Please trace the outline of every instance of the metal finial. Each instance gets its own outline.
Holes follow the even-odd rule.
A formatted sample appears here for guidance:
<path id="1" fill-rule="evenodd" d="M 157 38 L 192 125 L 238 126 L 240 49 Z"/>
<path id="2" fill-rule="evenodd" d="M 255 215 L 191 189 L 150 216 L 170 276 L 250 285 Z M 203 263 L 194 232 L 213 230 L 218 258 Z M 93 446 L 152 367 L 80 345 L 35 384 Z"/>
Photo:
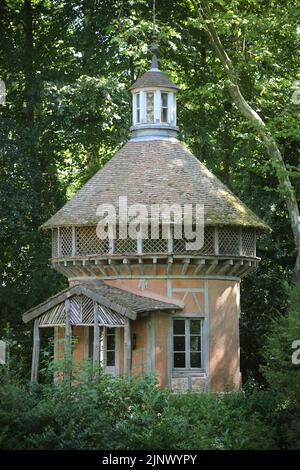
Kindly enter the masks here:
<path id="1" fill-rule="evenodd" d="M 156 31 L 156 0 L 153 0 L 153 24 L 152 37 L 153 47 L 156 43 L 157 36 Z"/>
<path id="2" fill-rule="evenodd" d="M 150 49 L 151 53 L 152 53 L 151 70 L 158 70 L 158 65 L 157 56 L 158 48 L 156 42 L 157 38 L 156 29 L 156 2 L 157 1 L 153 0 L 153 21 L 152 40 L 152 45 Z"/>

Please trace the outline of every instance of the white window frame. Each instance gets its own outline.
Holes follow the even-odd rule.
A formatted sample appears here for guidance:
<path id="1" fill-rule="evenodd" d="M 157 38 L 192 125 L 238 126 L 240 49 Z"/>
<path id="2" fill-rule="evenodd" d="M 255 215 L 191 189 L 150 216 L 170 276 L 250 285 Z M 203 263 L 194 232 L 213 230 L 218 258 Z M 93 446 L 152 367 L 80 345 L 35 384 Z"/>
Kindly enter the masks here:
<path id="1" fill-rule="evenodd" d="M 135 122 L 136 124 L 140 124 L 141 122 L 141 96 L 140 92 L 139 92 L 135 94 Z M 139 120 L 138 117 L 138 111 L 139 113 Z M 139 107 L 138 104 L 138 100 L 139 102 Z"/>
<path id="2" fill-rule="evenodd" d="M 184 372 L 195 371 L 200 372 L 204 371 L 203 360 L 203 317 L 197 317 L 193 316 L 189 317 L 178 316 L 174 316 L 172 319 L 172 369 L 175 372 Z M 200 321 L 200 341 L 201 345 L 200 352 L 201 362 L 200 367 L 191 367 L 190 362 L 190 356 L 191 352 L 190 347 L 190 320 L 196 320 Z M 175 355 L 174 346 L 174 336 L 185 336 L 185 367 L 175 367 L 174 362 L 174 353 Z M 174 335 L 174 321 L 181 320 L 185 321 L 185 334 L 179 335 Z"/>
<path id="3" fill-rule="evenodd" d="M 160 119 L 161 123 L 166 124 L 168 124 L 170 121 L 170 110 L 169 106 L 170 98 L 170 93 L 166 92 L 168 91 L 160 90 Z M 162 120 L 163 109 L 167 109 L 167 120 L 165 121 Z M 167 95 L 167 106 L 163 106 L 163 102 L 162 95 L 165 94 Z"/>

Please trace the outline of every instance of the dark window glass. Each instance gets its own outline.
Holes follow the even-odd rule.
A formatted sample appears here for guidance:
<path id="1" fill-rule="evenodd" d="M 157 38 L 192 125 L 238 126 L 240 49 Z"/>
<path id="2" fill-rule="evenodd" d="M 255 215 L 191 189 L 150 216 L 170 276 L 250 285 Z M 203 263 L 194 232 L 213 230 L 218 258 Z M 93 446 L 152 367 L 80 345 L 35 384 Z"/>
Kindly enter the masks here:
<path id="1" fill-rule="evenodd" d="M 183 336 L 174 336 L 174 351 L 185 351 L 185 337 Z"/>
<path id="2" fill-rule="evenodd" d="M 166 108 L 162 108 L 162 112 L 161 119 L 162 122 L 168 122 L 168 109 Z"/>
<path id="3" fill-rule="evenodd" d="M 185 368 L 185 353 L 174 353 L 174 368 Z"/>
<path id="4" fill-rule="evenodd" d="M 106 366 L 115 366 L 115 332 L 114 328 L 107 328 L 106 339 Z"/>
<path id="5" fill-rule="evenodd" d="M 185 320 L 174 320 L 174 334 L 185 334 Z"/>
<path id="6" fill-rule="evenodd" d="M 190 334 L 200 334 L 201 330 L 201 320 L 190 320 Z"/>
<path id="7" fill-rule="evenodd" d="M 173 354 L 174 368 L 185 368 L 190 369 L 197 368 L 201 368 L 201 320 L 191 319 L 175 319 L 173 322 Z"/>
<path id="8" fill-rule="evenodd" d="M 107 350 L 114 350 L 115 348 L 115 335 L 107 335 Z"/>
<path id="9" fill-rule="evenodd" d="M 107 351 L 106 356 L 106 365 L 109 366 L 115 366 L 115 351 Z"/>
<path id="10" fill-rule="evenodd" d="M 162 94 L 161 92 L 162 103 L 162 107 L 167 107 L 168 105 L 168 93 L 164 92 Z"/>
<path id="11" fill-rule="evenodd" d="M 88 331 L 89 338 L 88 349 L 88 357 L 89 359 L 93 359 L 93 349 L 94 331 L 94 327 L 87 327 L 89 328 Z"/>
<path id="12" fill-rule="evenodd" d="M 190 359 L 191 367 L 194 368 L 200 368 L 201 366 L 201 353 L 199 352 L 191 352 L 190 355 Z"/>
<path id="13" fill-rule="evenodd" d="M 191 336 L 190 339 L 190 350 L 193 351 L 200 351 L 201 349 L 201 347 L 200 336 Z"/>

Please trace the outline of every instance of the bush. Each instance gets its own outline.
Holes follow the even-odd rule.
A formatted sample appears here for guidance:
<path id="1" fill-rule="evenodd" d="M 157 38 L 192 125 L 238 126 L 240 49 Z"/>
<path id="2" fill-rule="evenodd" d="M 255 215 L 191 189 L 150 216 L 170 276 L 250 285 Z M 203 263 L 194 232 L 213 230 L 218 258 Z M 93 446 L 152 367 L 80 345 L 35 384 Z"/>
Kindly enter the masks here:
<path id="1" fill-rule="evenodd" d="M 265 350 L 265 357 L 266 365 L 262 367 L 262 371 L 270 387 L 278 397 L 278 403 L 277 408 L 274 413 L 276 417 L 276 424 L 278 432 L 279 445 L 284 448 L 291 449 L 300 449 L 300 364 L 294 364 L 292 361 L 292 355 L 294 351 L 291 346 L 295 340 L 300 340 L 300 289 L 299 285 L 295 285 L 290 291 L 290 296 L 291 306 L 288 316 L 280 316 L 273 321 L 271 334 L 268 337 Z"/>
<path id="2" fill-rule="evenodd" d="M 103 375 L 96 381 L 69 387 L 62 382 L 50 385 L 24 386 L 17 384 L 2 385 L 0 392 L 0 448 L 5 449 L 255 449 L 276 447 L 274 437 L 257 406 L 257 400 L 250 405 L 246 394 L 215 395 L 190 393 L 175 396 L 168 391 L 158 389 L 153 378 L 139 379 L 117 379 Z"/>

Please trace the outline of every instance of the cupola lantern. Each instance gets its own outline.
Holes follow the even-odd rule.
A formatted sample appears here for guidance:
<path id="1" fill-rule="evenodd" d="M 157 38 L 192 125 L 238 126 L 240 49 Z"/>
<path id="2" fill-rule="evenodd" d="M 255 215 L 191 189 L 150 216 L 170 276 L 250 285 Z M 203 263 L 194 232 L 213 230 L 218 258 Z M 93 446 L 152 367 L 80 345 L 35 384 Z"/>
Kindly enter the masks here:
<path id="1" fill-rule="evenodd" d="M 136 81 L 130 88 L 132 95 L 132 125 L 131 129 L 132 135 L 132 139 L 137 140 L 156 138 L 160 137 L 169 139 L 177 137 L 177 130 L 176 95 L 179 89 L 170 79 L 166 74 L 159 70 L 156 53 L 157 53 L 157 47 L 151 47 L 152 57 L 151 69 L 141 76 Z"/>

